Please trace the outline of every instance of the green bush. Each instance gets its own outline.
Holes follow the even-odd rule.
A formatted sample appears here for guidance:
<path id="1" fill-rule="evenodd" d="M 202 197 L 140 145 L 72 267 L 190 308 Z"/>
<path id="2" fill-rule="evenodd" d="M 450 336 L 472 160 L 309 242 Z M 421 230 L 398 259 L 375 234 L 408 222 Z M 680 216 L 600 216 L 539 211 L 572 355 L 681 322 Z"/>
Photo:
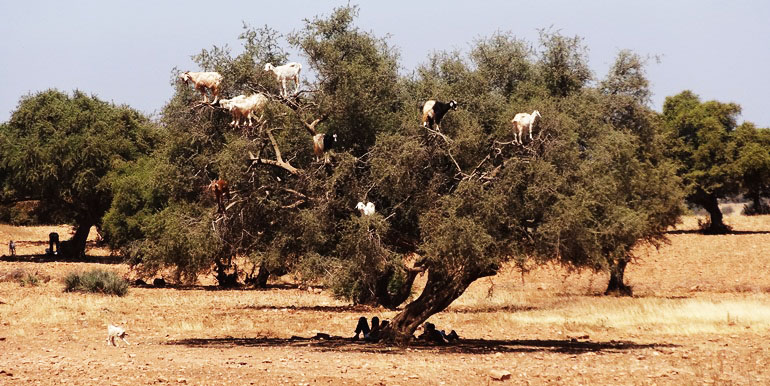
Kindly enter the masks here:
<path id="1" fill-rule="evenodd" d="M 74 291 L 100 293 L 121 296 L 127 295 L 129 286 L 128 282 L 113 272 L 99 269 L 95 269 L 87 272 L 74 272 L 67 275 L 64 280 L 65 286 L 65 292 L 72 292 Z"/>

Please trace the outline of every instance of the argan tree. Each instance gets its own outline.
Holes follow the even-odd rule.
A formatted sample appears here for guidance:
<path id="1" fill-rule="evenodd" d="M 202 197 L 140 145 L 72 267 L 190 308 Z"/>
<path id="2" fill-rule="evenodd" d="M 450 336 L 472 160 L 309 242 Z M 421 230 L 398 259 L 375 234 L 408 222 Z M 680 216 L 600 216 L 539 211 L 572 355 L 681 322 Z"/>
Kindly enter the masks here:
<path id="1" fill-rule="evenodd" d="M 274 80 L 260 78 L 260 69 L 277 45 L 267 44 L 279 37 L 263 29 L 247 33 L 243 54 L 231 59 L 227 49 L 206 51 L 198 58 L 202 68 L 226 73 L 242 82 L 225 91 L 227 96 L 242 92 L 263 92 L 271 99 L 259 125 L 237 130 L 227 127 L 228 113 L 214 106 L 199 105 L 190 91 L 180 87 L 164 110 L 162 122 L 171 135 L 158 156 L 153 175 L 166 177 L 167 202 L 140 231 L 144 238 L 126 244 L 139 265 L 171 265 L 207 269 L 215 265 L 218 278 L 250 276 L 232 263 L 246 256 L 268 272 L 291 272 L 302 280 L 321 281 L 337 295 L 357 303 L 378 304 L 393 308 L 409 301 L 384 332 L 387 340 L 407 340 L 422 321 L 445 309 L 477 279 L 495 274 L 507 261 L 557 261 L 574 268 L 607 269 L 641 243 L 662 239 L 662 232 L 679 210 L 677 180 L 669 163 L 657 157 L 658 126 L 654 115 L 620 86 L 608 86 L 604 91 L 587 86 L 591 78 L 581 40 L 544 32 L 537 50 L 504 33 L 480 40 L 467 57 L 457 52 L 436 52 L 411 75 L 398 75 L 398 55 L 387 42 L 355 26 L 356 7 L 340 7 L 329 16 L 310 19 L 287 39 L 305 60 L 303 88 L 296 96 L 280 97 L 273 91 Z M 457 100 L 461 107 L 445 116 L 440 132 L 419 126 L 418 106 L 427 99 Z M 511 119 L 515 113 L 537 109 L 543 114 L 533 140 L 522 146 L 512 144 Z M 222 214 L 203 188 L 215 176 L 229 180 L 233 197 Z M 314 159 L 311 137 L 317 133 L 339 134 L 328 164 Z M 420 295 L 410 302 L 413 281 L 421 271 L 428 277 Z M 357 201 L 376 203 L 376 214 L 363 217 L 355 208 Z M 156 195 L 139 191 L 131 195 L 148 205 Z M 159 246 L 177 256 L 170 262 L 151 249 Z M 135 216 L 142 204 L 118 216 Z M 508 57 L 513 65 L 499 67 Z"/>
<path id="2" fill-rule="evenodd" d="M 736 161 L 739 156 L 739 146 L 735 139 L 736 119 L 741 110 L 737 104 L 714 101 L 701 102 L 698 96 L 689 91 L 685 91 L 677 95 L 666 98 L 663 108 L 663 113 L 670 135 L 669 146 L 671 156 L 679 162 L 679 174 L 683 179 L 686 188 L 688 201 L 705 209 L 710 214 L 710 220 L 704 232 L 716 234 L 729 232 L 729 227 L 724 223 L 718 200 L 741 192 L 741 172 Z"/>
<path id="3" fill-rule="evenodd" d="M 92 226 L 100 226 L 102 217 L 109 208 L 112 200 L 112 191 L 105 178 L 111 171 L 150 153 L 155 145 L 157 134 L 155 126 L 140 113 L 126 106 L 116 106 L 76 90 L 71 96 L 54 89 L 23 97 L 8 122 L 0 127 L 0 141 L 3 145 L 3 154 L 0 158 L 0 168 L 5 176 L 2 183 L 6 199 L 15 201 L 38 200 L 61 218 L 69 219 L 75 226 L 75 235 L 62 245 L 63 256 L 75 257 L 84 254 L 88 234 Z"/>
<path id="4" fill-rule="evenodd" d="M 744 209 L 744 214 L 751 215 L 770 214 L 770 206 L 765 201 L 770 195 L 770 130 L 757 128 L 754 124 L 746 122 L 735 128 L 735 139 L 739 148 L 736 163 L 739 171 L 743 194 L 751 201 Z"/>
<path id="5" fill-rule="evenodd" d="M 603 230 L 603 249 L 608 257 L 610 278 L 606 292 L 631 296 L 633 290 L 623 282 L 625 266 L 633 259 L 633 247 L 645 242 L 657 246 L 664 242 L 666 229 L 675 224 L 683 213 L 681 180 L 676 174 L 676 164 L 666 156 L 665 126 L 660 116 L 649 108 L 651 94 L 645 74 L 646 59 L 628 50 L 621 50 L 618 55 L 606 78 L 600 82 L 599 89 L 603 95 L 605 121 L 613 129 L 630 135 L 627 142 L 605 144 L 615 153 L 609 169 L 592 171 L 596 181 L 609 178 L 605 183 L 609 209 L 602 212 L 612 224 L 608 224 Z"/>

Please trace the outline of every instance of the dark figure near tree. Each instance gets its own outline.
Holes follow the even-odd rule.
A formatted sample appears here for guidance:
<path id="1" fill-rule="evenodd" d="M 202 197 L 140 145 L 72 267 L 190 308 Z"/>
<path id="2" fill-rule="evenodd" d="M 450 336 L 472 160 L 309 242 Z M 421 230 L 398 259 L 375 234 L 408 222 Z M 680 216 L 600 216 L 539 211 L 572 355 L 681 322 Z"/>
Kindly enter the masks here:
<path id="1" fill-rule="evenodd" d="M 418 339 L 433 343 L 441 344 L 445 344 L 459 339 L 459 337 L 455 330 L 453 330 L 447 335 L 444 330 L 436 330 L 435 325 L 431 323 L 425 323 L 423 328 L 424 330 L 422 334 L 418 338 Z"/>
<path id="2" fill-rule="evenodd" d="M 355 331 L 355 335 L 352 340 L 359 340 L 359 334 L 363 333 L 364 340 L 369 341 L 375 342 L 379 340 L 381 336 L 381 330 L 388 325 L 389 321 L 385 320 L 380 323 L 379 318 L 376 316 L 372 317 L 371 324 L 371 329 L 368 324 L 366 317 L 361 316 L 359 319 Z"/>
<path id="3" fill-rule="evenodd" d="M 60 246 L 59 237 L 58 233 L 54 232 L 53 232 L 49 234 L 49 247 L 48 252 L 51 254 L 59 254 L 60 250 Z M 54 248 L 55 245 L 55 250 Z"/>

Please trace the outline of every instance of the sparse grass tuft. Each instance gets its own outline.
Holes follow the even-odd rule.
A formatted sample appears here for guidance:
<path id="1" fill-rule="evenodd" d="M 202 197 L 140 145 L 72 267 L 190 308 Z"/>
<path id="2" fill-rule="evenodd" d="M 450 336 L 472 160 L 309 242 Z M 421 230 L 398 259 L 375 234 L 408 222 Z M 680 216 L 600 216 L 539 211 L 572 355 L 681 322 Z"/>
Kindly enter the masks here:
<path id="1" fill-rule="evenodd" d="M 31 287 L 40 285 L 42 283 L 46 283 L 51 280 L 51 277 L 47 275 L 39 273 L 38 271 L 32 272 L 18 268 L 6 272 L 0 273 L 0 282 L 18 282 L 23 287 L 27 286 Z"/>
<path id="2" fill-rule="evenodd" d="M 76 291 L 85 292 L 100 293 L 112 295 L 123 296 L 127 294 L 129 285 L 127 281 L 113 272 L 100 269 L 95 269 L 87 272 L 74 272 L 69 274 L 64 278 L 65 288 L 65 292 L 71 292 Z"/>

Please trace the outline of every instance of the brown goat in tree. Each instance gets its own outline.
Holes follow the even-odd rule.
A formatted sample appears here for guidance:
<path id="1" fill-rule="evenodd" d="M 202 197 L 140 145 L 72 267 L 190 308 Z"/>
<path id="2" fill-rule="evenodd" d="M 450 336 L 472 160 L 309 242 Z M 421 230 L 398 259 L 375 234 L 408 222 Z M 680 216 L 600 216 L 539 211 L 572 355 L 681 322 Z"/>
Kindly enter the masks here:
<path id="1" fill-rule="evenodd" d="M 218 209 L 221 214 L 225 212 L 224 200 L 230 201 L 230 193 L 228 184 L 226 180 L 220 179 L 215 179 L 208 185 L 206 189 L 214 193 L 218 205 Z"/>

